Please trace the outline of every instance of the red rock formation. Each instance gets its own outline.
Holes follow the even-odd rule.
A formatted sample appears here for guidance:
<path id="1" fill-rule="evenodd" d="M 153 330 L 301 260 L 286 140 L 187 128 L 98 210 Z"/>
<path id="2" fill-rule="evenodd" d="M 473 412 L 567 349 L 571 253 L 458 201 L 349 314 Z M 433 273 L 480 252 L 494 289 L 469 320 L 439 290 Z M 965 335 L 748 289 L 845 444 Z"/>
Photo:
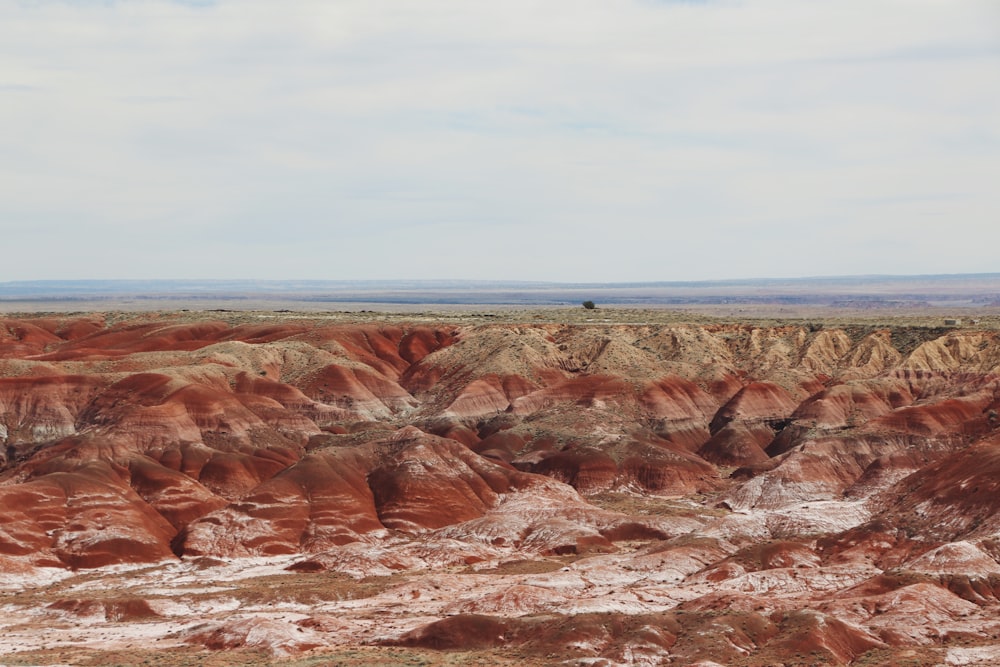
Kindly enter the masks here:
<path id="1" fill-rule="evenodd" d="M 402 451 L 370 471 L 368 478 L 381 522 L 388 528 L 410 532 L 442 527 L 482 516 L 486 509 L 498 503 L 498 494 L 508 493 L 527 484 L 527 476 L 488 461 L 453 441 L 431 438 L 410 426 L 393 436 L 391 444 Z"/>
<path id="2" fill-rule="evenodd" d="M 385 577 L 391 584 L 369 600 L 368 617 L 343 608 L 270 617 L 246 604 L 230 619 L 177 630 L 175 637 L 199 647 L 260 649 L 280 658 L 327 645 L 331 634 L 430 648 L 511 649 L 542 665 L 549 657 L 617 664 L 770 664 L 809 660 L 822 664 L 894 660 L 911 646 L 949 652 L 965 641 L 991 648 L 1000 596 L 1000 486 L 1000 344 L 993 332 L 835 329 L 748 326 L 325 325 L 299 320 L 237 325 L 148 316 L 110 326 L 100 317 L 5 320 L 0 331 L 0 577 L 37 576 L 38 566 L 112 572 L 106 565 L 164 562 L 157 567 L 225 569 L 233 557 L 280 566 L 288 577 Z M 103 624 L 170 623 L 174 611 L 166 601 L 111 595 L 91 599 L 77 585 L 42 612 L 48 618 Z M 375 632 L 371 618 L 394 619 Z M 959 663 L 972 653 L 934 658 Z M 503 574 L 521 562 L 528 574 Z"/>
<path id="3" fill-rule="evenodd" d="M 406 410 L 416 406 L 416 401 L 408 392 L 393 381 L 368 367 L 333 364 L 319 370 L 306 381 L 300 384 L 300 388 L 309 396 L 323 403 L 341 408 L 356 419 L 366 419 L 373 420 L 391 417 L 396 412 Z"/>
<path id="4" fill-rule="evenodd" d="M 510 647 L 521 647 L 536 656 L 559 655 L 578 658 L 601 656 L 612 659 L 646 653 L 653 659 L 665 657 L 676 641 L 682 627 L 672 615 L 646 615 L 636 616 L 590 614 L 573 616 L 542 616 L 507 619 L 475 614 L 459 614 L 416 629 L 392 644 L 440 649 Z"/>
<path id="5" fill-rule="evenodd" d="M 929 541 L 954 541 L 972 537 L 989 536 L 1000 531 L 1000 434 L 994 436 L 941 460 L 932 463 L 902 480 L 884 495 L 892 501 L 880 519 Z"/>
<path id="6" fill-rule="evenodd" d="M 285 657 L 298 654 L 322 645 L 322 641 L 318 635 L 309 629 L 279 620 L 258 616 L 250 616 L 217 623 L 195 626 L 184 633 L 184 642 L 218 651 L 228 651 L 241 648 L 259 648 L 276 657 Z"/>
<path id="7" fill-rule="evenodd" d="M 618 477 L 618 466 L 613 458 L 599 449 L 588 447 L 575 447 L 549 453 L 532 465 L 521 465 L 522 469 L 548 476 L 571 485 L 583 493 L 605 490 L 614 487 Z"/>
<path id="8" fill-rule="evenodd" d="M 637 401 L 631 386 L 620 379 L 604 376 L 584 376 L 567 380 L 520 397 L 510 403 L 514 413 L 522 415 L 534 413 L 561 403 L 567 403 L 583 408 L 604 407 L 610 403 L 622 408 Z"/>
<path id="9" fill-rule="evenodd" d="M 53 458 L 35 471 L 29 480 L 19 484 L 0 486 L 0 506 L 4 514 L 0 531 L 0 553 L 28 556 L 38 564 L 51 565 L 57 559 L 70 568 L 89 568 L 118 563 L 158 561 L 175 557 L 168 546 L 176 530 L 127 485 L 127 473 L 106 461 L 95 460 L 75 462 Z"/>
<path id="10" fill-rule="evenodd" d="M 14 320 L 10 319 L 0 319 L 0 358 L 21 358 L 41 354 L 49 349 L 101 331 L 105 324 L 103 318 L 98 315 L 73 318 L 38 318 Z"/>
<path id="11" fill-rule="evenodd" d="M 698 449 L 698 455 L 710 462 L 722 466 L 742 466 L 758 464 L 767 461 L 769 457 L 765 450 L 774 438 L 776 432 L 764 423 L 744 422 L 729 422 Z"/>
<path id="12" fill-rule="evenodd" d="M 0 378 L 0 440 L 6 441 L 7 448 L 49 441 L 76 433 L 77 425 L 86 407 L 109 382 L 100 376 L 73 375 L 55 375 L 38 377 Z"/>
<path id="13" fill-rule="evenodd" d="M 172 525 L 175 530 L 180 530 L 195 520 L 225 505 L 227 501 L 213 493 L 190 476 L 164 466 L 153 460 L 137 454 L 129 460 L 129 484 L 144 501 Z"/>
<path id="14" fill-rule="evenodd" d="M 472 381 L 461 391 L 446 409 L 444 414 L 459 417 L 466 417 L 495 414 L 512 410 L 512 402 L 539 390 L 538 386 L 524 378 L 515 375 L 501 376 L 490 374 Z"/>
<path id="15" fill-rule="evenodd" d="M 680 377 L 672 376 L 648 383 L 642 392 L 641 403 L 650 416 L 671 421 L 692 419 L 709 421 L 719 407 L 718 401 L 694 382 Z"/>
<path id="16" fill-rule="evenodd" d="M 625 486 L 633 485 L 646 491 L 666 495 L 679 495 L 709 491 L 717 488 L 718 472 L 704 460 L 658 438 L 649 438 L 634 434 L 635 439 L 626 440 L 612 450 L 619 461 L 619 484 Z"/>
<path id="17" fill-rule="evenodd" d="M 179 552 L 184 555 L 213 555 L 240 556 L 296 553 L 300 550 L 317 551 L 356 540 L 363 534 L 382 529 L 370 491 L 365 482 L 367 462 L 350 451 L 310 455 L 299 464 L 261 484 L 239 500 L 189 523 L 178 539 Z"/>
<path id="18" fill-rule="evenodd" d="M 831 387 L 804 401 L 791 416 L 793 420 L 806 423 L 813 427 L 826 428 L 841 428 L 861 424 L 913 403 L 914 399 L 906 383 L 902 381 L 893 382 L 890 378 L 877 381 L 859 381 Z"/>
<path id="19" fill-rule="evenodd" d="M 798 405 L 788 391 L 775 384 L 763 382 L 753 382 L 740 389 L 716 414 L 711 423 L 711 429 L 714 434 L 727 424 L 735 420 L 742 421 L 758 421 L 768 423 L 782 422 L 790 418 Z"/>
<path id="20" fill-rule="evenodd" d="M 869 650 L 887 646 L 880 638 L 864 628 L 850 624 L 836 618 L 811 610 L 800 610 L 787 615 L 780 623 L 781 632 L 772 645 L 768 647 L 769 651 L 783 655 L 806 655 L 828 664 L 849 664 Z"/>
<path id="21" fill-rule="evenodd" d="M 410 532 L 421 532 L 479 517 L 498 502 L 498 494 L 511 492 L 526 483 L 526 475 L 492 463 L 451 440 L 429 436 L 410 426 L 384 441 L 371 444 L 364 449 L 326 450 L 308 456 L 295 466 L 271 478 L 234 503 L 190 524 L 180 541 L 182 554 L 237 556 L 320 551 L 357 540 L 370 533 L 384 534 L 386 528 Z M 240 530 L 219 532 L 218 526 L 239 525 Z"/>

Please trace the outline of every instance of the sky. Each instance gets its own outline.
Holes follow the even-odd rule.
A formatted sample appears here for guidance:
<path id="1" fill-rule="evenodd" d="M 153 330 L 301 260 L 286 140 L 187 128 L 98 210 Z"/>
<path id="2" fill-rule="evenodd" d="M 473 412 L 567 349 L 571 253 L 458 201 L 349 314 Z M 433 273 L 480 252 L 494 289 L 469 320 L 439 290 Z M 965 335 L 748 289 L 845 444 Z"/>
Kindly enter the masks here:
<path id="1" fill-rule="evenodd" d="M 1000 2 L 989 0 L 273 0 L 168 1 L 164 0 L 0 1 L 0 281 L 127 278 L 376 279 L 451 279 L 610 282 L 879 274 L 1000 272 Z"/>

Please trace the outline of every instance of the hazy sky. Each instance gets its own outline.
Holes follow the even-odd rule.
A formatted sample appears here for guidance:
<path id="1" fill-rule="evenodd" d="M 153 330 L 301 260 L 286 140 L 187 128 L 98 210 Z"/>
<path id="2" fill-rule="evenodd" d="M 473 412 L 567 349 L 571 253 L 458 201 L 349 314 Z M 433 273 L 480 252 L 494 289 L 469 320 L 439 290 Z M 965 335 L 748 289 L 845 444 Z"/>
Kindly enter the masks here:
<path id="1" fill-rule="evenodd" d="M 0 281 L 85 278 L 448 278 L 613 281 L 1000 271 L 1000 3 L 996 0 L 564 0 L 484 2 L 472 0 L 225 0 L 218 2 L 0 0 Z"/>

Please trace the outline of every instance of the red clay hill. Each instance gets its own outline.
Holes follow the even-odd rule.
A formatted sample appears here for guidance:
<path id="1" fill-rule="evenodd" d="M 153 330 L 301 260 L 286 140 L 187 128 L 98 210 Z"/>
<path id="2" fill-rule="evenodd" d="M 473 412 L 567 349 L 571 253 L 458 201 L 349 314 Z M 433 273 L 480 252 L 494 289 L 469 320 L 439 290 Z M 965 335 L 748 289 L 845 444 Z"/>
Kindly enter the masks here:
<path id="1" fill-rule="evenodd" d="M 354 605 L 320 596 L 309 605 L 266 617 L 249 604 L 215 608 L 143 589 L 125 601 L 66 598 L 43 613 L 87 617 L 111 627 L 200 617 L 198 630 L 166 629 L 158 639 L 202 650 L 251 646 L 276 659 L 347 645 L 512 654 L 525 664 L 891 664 L 991 664 L 1000 659 L 1000 340 L 995 332 L 698 325 L 328 324 L 293 319 L 252 325 L 149 317 L 109 325 L 101 316 L 0 320 L 0 570 L 27 585 L 82 573 L 105 577 L 132 570 L 202 572 L 207 582 L 233 563 L 280 563 L 287 581 L 306 576 L 387 577 L 387 588 Z M 136 618 L 111 618 L 118 609 L 142 609 Z M 392 622 L 368 623 L 374 608 Z"/>

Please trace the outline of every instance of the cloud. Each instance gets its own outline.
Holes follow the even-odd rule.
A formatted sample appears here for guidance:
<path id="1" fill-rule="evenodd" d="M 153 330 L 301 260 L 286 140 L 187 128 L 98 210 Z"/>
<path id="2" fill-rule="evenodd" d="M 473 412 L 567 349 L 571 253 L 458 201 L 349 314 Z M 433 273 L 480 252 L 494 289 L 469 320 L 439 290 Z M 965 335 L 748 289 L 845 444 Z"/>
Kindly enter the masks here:
<path id="1" fill-rule="evenodd" d="M 1000 162 L 1000 11 L 993 2 L 931 0 L 819 3 L 785 0 L 694 2 L 519 0 L 503 3 L 385 0 L 66 3 L 0 3 L 5 83 L 0 86 L 0 170 L 0 226 L 8 243 L 31 249 L 4 262 L 0 280 L 89 277 L 428 278 L 509 278 L 586 281 L 689 279 L 858 273 L 913 273 L 993 270 L 1000 195 L 993 184 Z"/>

